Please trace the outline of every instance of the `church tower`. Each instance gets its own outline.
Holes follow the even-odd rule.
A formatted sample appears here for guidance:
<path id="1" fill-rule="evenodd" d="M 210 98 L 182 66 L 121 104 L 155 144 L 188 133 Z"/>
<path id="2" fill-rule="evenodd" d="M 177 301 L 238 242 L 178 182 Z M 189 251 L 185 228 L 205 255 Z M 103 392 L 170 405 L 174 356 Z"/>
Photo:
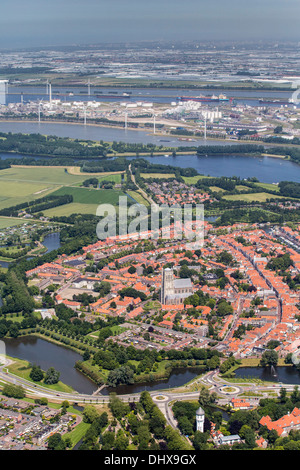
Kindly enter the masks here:
<path id="1" fill-rule="evenodd" d="M 196 430 L 202 432 L 203 434 L 204 430 L 204 426 L 205 414 L 204 410 L 200 407 L 199 407 L 196 412 Z"/>
<path id="2" fill-rule="evenodd" d="M 166 300 L 168 296 L 173 295 L 174 295 L 174 276 L 173 269 L 169 268 L 165 268 L 167 269 L 163 269 L 162 276 L 161 297 L 161 302 L 162 304 L 166 304 Z"/>

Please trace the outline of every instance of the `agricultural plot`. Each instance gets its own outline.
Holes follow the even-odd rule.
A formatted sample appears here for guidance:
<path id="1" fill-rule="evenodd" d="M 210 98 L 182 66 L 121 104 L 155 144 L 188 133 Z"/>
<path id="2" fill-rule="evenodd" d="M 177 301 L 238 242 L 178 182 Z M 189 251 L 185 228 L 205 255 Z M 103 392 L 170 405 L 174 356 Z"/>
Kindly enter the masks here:
<path id="1" fill-rule="evenodd" d="M 24 220 L 21 220 L 16 218 L 0 217 L 0 230 L 4 230 L 6 228 L 24 224 Z"/>
<path id="2" fill-rule="evenodd" d="M 65 205 L 49 209 L 44 211 L 44 216 L 67 216 L 74 213 L 85 214 L 89 213 L 96 215 L 97 207 L 101 204 L 110 204 L 114 206 L 118 205 L 120 196 L 126 196 L 122 191 L 93 189 L 89 188 L 71 187 L 64 186 L 60 188 L 52 194 L 59 196 L 68 194 L 73 196 L 73 202 Z"/>
<path id="3" fill-rule="evenodd" d="M 263 192 L 261 193 L 247 193 L 243 194 L 227 195 L 223 196 L 223 199 L 232 200 L 234 201 L 239 200 L 249 202 L 264 202 L 268 199 L 275 198 L 281 198 L 284 196 L 275 195 L 268 193 Z"/>
<path id="4" fill-rule="evenodd" d="M 89 178 L 88 174 L 78 172 L 72 167 L 64 167 L 14 166 L 0 171 L 0 209 L 6 208 L 12 206 L 44 197 L 52 193 L 59 195 L 71 194 L 73 197 L 73 203 L 45 211 L 45 215 L 69 215 L 73 213 L 95 213 L 96 209 L 99 204 L 106 203 L 117 205 L 119 196 L 125 194 L 120 191 L 110 190 L 97 190 L 86 188 L 80 188 L 80 186 L 85 179 Z M 104 179 L 116 183 L 120 183 L 122 175 L 119 173 L 101 173 L 96 175 L 99 180 Z"/>

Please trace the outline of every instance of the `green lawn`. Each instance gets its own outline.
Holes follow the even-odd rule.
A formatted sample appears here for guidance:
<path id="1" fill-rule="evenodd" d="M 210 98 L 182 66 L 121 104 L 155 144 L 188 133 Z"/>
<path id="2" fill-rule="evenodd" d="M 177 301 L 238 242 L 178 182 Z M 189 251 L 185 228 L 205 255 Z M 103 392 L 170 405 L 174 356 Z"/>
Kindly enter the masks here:
<path id="1" fill-rule="evenodd" d="M 71 431 L 67 433 L 66 432 L 63 436 L 64 439 L 69 438 L 70 438 L 72 443 L 72 447 L 74 447 L 84 436 L 91 425 L 91 424 L 83 422 L 81 422 Z"/>
<path id="2" fill-rule="evenodd" d="M 14 362 L 10 365 L 8 367 L 9 372 L 30 382 L 35 383 L 49 389 L 58 391 L 63 392 L 72 392 L 73 390 L 71 387 L 59 381 L 57 384 L 51 385 L 44 384 L 44 381 L 39 382 L 35 382 L 31 380 L 29 376 L 31 369 L 29 362 L 21 359 L 11 358 Z"/>

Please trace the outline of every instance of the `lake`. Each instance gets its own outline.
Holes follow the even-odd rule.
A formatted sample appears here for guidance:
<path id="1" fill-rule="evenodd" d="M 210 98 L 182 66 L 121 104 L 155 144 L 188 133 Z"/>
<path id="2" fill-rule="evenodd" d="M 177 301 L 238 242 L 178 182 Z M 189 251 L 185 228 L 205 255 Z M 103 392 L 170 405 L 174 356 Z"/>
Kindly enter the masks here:
<path id="1" fill-rule="evenodd" d="M 174 157 L 170 155 L 169 157 L 160 156 L 144 157 L 143 158 L 153 164 L 163 164 L 183 168 L 193 168 L 197 170 L 199 174 L 216 177 L 227 176 L 236 176 L 241 178 L 256 177 L 259 181 L 267 183 L 277 183 L 281 181 L 291 181 L 300 182 L 300 165 L 287 160 L 279 159 L 281 158 L 265 157 L 241 156 L 230 155 L 226 156 L 216 155 L 212 156 L 180 155 Z M 126 157 L 129 159 L 135 158 L 133 157 Z"/>

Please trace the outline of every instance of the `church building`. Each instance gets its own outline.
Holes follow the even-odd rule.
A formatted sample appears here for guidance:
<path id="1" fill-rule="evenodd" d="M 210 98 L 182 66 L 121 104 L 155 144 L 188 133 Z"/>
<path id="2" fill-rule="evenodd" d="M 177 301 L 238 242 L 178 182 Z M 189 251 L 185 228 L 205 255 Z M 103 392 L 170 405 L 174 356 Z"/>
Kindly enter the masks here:
<path id="1" fill-rule="evenodd" d="M 163 269 L 162 276 L 161 299 L 161 303 L 164 305 L 176 305 L 183 304 L 186 298 L 193 294 L 193 288 L 192 283 L 190 278 L 178 279 L 174 279 L 174 273 L 172 268 Z"/>

